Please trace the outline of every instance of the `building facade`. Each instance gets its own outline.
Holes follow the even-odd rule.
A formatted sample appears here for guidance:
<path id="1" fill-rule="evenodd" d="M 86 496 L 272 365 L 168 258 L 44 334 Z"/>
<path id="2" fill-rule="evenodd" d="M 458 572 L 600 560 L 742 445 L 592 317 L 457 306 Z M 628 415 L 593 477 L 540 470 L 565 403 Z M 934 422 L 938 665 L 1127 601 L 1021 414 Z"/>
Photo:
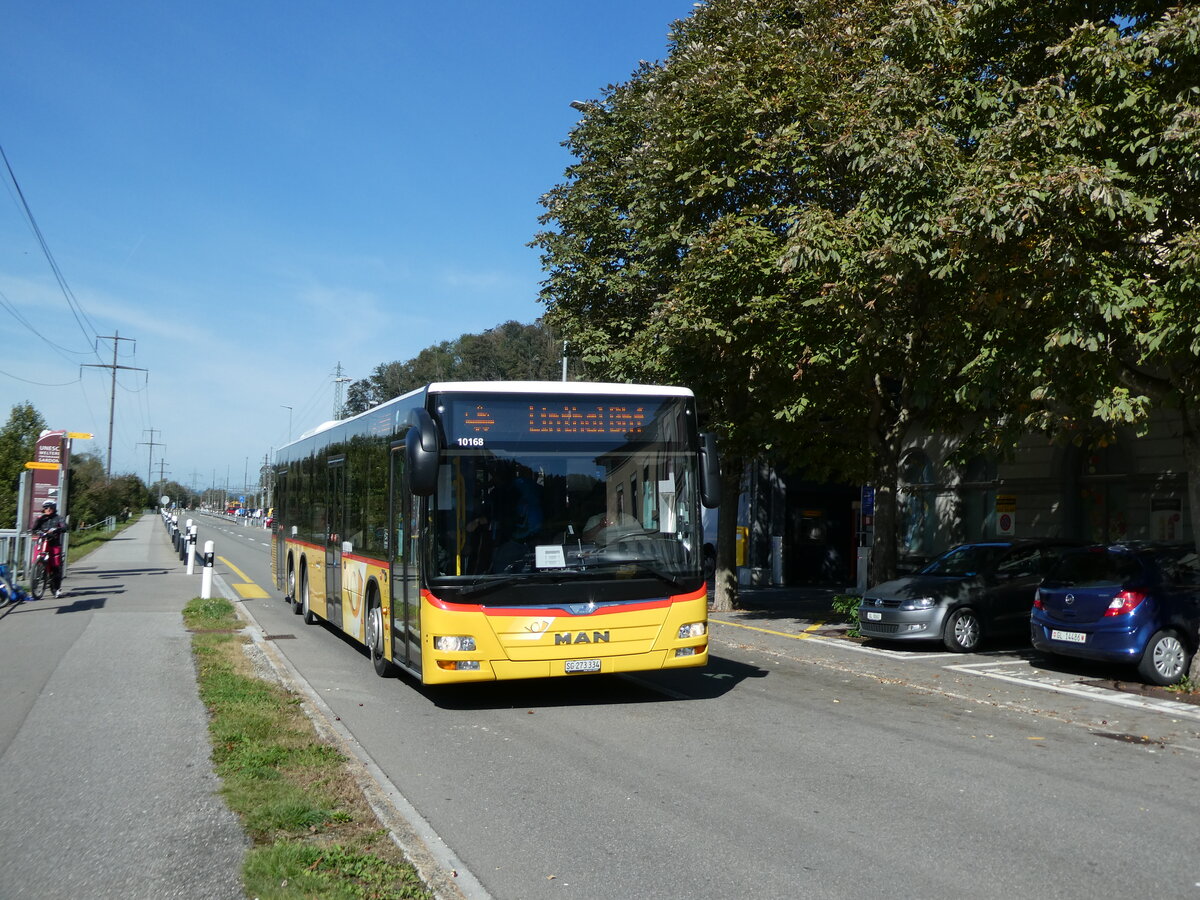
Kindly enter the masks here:
<path id="1" fill-rule="evenodd" d="M 897 534 L 901 570 L 912 570 L 959 542 L 1012 537 L 1068 537 L 1097 543 L 1130 540 L 1192 541 L 1193 537 L 1180 419 L 1163 412 L 1152 420 L 1146 435 L 1122 432 L 1114 439 L 1051 440 L 1043 435 L 1027 435 L 1006 458 L 978 456 L 961 463 L 957 441 L 940 435 L 914 434 L 902 459 Z M 866 541 L 860 487 L 815 484 L 762 460 L 748 469 L 739 521 L 748 535 L 746 564 L 738 574 L 743 584 L 846 586 L 855 583 L 858 547 Z"/>

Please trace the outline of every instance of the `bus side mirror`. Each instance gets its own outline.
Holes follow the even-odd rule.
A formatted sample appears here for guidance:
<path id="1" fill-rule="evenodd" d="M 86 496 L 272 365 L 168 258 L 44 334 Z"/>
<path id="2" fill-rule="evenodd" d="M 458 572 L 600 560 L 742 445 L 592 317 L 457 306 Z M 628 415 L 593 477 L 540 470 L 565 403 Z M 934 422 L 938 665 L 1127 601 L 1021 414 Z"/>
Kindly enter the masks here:
<path id="1" fill-rule="evenodd" d="M 436 490 L 440 455 L 437 427 L 428 411 L 422 408 L 417 408 L 410 413 L 409 420 L 410 427 L 405 437 L 406 451 L 411 489 L 414 494 L 421 496 L 429 496 Z"/>
<path id="2" fill-rule="evenodd" d="M 701 444 L 699 453 L 701 498 L 705 507 L 713 509 L 719 507 L 721 488 L 721 475 L 719 457 L 717 452 L 715 435 L 711 433 L 700 434 Z"/>

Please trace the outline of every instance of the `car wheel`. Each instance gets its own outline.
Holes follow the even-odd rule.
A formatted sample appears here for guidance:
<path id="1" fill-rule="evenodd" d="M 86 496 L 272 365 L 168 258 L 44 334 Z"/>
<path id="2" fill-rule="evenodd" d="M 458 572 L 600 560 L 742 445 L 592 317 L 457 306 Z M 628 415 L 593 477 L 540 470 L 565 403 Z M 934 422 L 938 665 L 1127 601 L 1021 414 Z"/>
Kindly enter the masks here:
<path id="1" fill-rule="evenodd" d="M 1169 631 L 1160 631 L 1152 636 L 1138 664 L 1138 673 L 1148 682 L 1159 685 L 1170 685 L 1178 683 L 1188 671 L 1190 662 L 1188 650 L 1176 633 Z"/>
<path id="2" fill-rule="evenodd" d="M 981 638 L 981 626 L 979 618 L 975 611 L 969 608 L 961 608 L 953 611 L 947 619 L 943 631 L 943 642 L 947 649 L 956 652 L 971 652 L 979 646 Z"/>

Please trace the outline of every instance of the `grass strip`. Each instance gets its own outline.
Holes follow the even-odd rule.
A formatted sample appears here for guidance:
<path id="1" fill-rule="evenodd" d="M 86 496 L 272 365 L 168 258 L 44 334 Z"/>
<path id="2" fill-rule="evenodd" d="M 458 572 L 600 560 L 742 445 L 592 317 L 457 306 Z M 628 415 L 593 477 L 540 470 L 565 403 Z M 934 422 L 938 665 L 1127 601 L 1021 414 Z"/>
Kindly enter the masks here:
<path id="1" fill-rule="evenodd" d="M 185 624 L 192 632 L 201 698 L 208 709 L 213 761 L 227 805 L 238 814 L 252 842 L 242 870 L 246 895 L 266 900 L 301 898 L 430 898 L 434 897 L 370 810 L 340 752 L 318 738 L 297 696 L 257 676 L 244 648 L 247 640 L 231 603 L 223 598 L 195 599 L 184 608 Z"/>

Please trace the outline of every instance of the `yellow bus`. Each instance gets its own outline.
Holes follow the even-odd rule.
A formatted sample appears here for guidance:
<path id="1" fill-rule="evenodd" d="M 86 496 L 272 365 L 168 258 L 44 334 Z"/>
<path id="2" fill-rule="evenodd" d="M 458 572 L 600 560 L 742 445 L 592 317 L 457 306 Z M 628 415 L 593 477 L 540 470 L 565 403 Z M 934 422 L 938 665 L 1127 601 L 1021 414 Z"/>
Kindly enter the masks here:
<path id="1" fill-rule="evenodd" d="M 428 684 L 652 670 L 706 665 L 709 650 L 700 504 L 715 506 L 719 495 L 719 468 L 713 436 L 698 433 L 694 395 L 684 388 L 568 382 L 435 382 L 349 419 L 325 424 L 277 451 L 272 556 L 277 586 L 308 624 L 323 620 L 366 647 L 378 675 L 399 669 Z"/>

